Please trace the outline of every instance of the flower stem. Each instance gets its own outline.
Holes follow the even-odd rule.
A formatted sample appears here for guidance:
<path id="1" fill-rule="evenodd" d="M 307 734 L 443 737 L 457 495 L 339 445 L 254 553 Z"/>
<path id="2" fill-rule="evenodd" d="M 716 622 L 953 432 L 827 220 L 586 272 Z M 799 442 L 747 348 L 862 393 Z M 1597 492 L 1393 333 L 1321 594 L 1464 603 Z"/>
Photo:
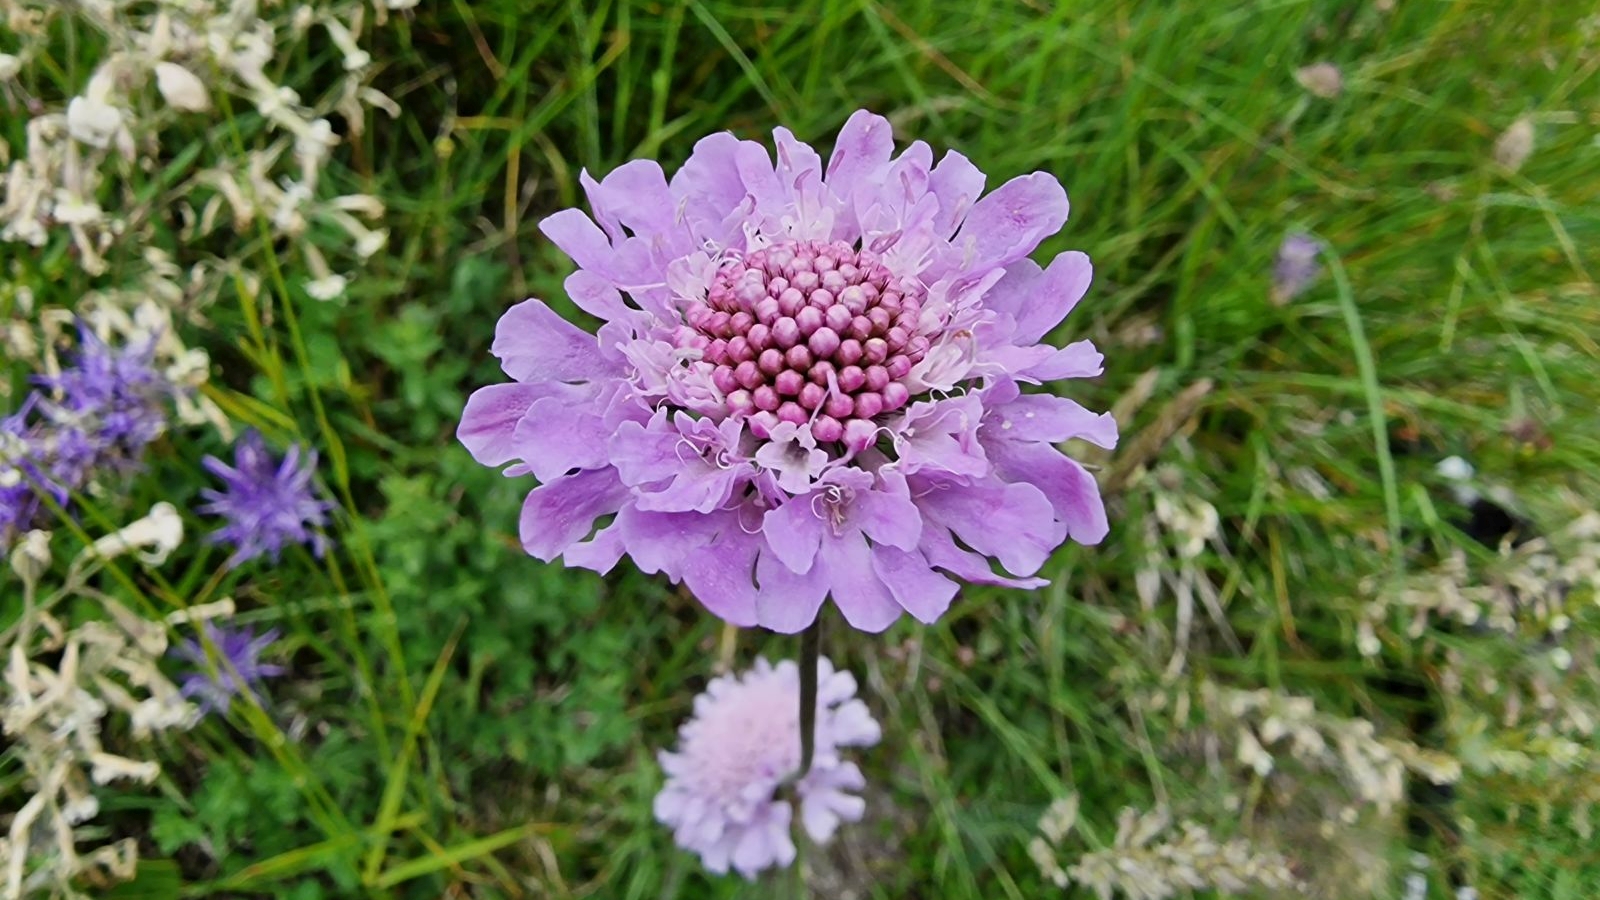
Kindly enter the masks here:
<path id="1" fill-rule="evenodd" d="M 800 703 L 799 718 L 801 742 L 801 756 L 797 780 L 804 778 L 810 769 L 814 753 L 818 686 L 818 662 L 820 651 L 822 617 L 820 609 L 817 618 L 801 635 L 800 666 Z"/>

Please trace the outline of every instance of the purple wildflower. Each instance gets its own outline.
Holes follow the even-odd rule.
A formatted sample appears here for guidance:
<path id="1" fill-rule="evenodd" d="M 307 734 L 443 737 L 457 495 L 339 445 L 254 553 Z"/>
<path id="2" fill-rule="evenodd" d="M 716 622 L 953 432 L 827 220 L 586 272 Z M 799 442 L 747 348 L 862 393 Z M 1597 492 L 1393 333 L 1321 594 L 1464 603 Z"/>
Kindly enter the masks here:
<path id="1" fill-rule="evenodd" d="M 777 164 L 762 146 L 724 133 L 704 138 L 670 183 L 654 161 L 630 161 L 599 182 L 581 175 L 595 218 L 570 208 L 543 220 L 542 231 L 580 265 L 565 286 L 575 305 L 605 321 L 595 336 L 579 330 L 534 298 L 513 307 L 500 320 L 492 350 L 514 382 L 481 388 L 468 401 L 457 435 L 479 462 L 542 481 L 524 502 L 519 533 L 528 553 L 606 572 L 625 554 L 643 569 L 684 582 L 711 611 L 733 623 L 796 632 L 811 624 L 829 594 L 853 627 L 878 632 L 906 612 L 927 623 L 943 615 L 962 580 L 1031 588 L 1047 556 L 1067 538 L 1093 545 L 1107 534 L 1107 518 L 1093 477 L 1053 445 L 1075 437 L 1112 447 L 1115 423 L 1064 398 L 1022 391 L 1022 385 L 1099 375 L 1103 356 L 1086 340 L 1059 349 L 1039 342 L 1083 297 L 1093 272 L 1085 254 L 1067 251 L 1042 268 L 1026 257 L 1068 218 L 1068 197 L 1054 177 L 1042 172 L 1015 178 L 982 197 L 986 176 L 957 152 L 934 165 L 931 148 L 917 141 L 896 158 L 888 120 L 860 110 L 846 122 L 828 163 L 784 128 L 776 129 Z"/>
<path id="2" fill-rule="evenodd" d="M 761 869 L 791 865 L 797 853 L 791 836 L 792 804 L 778 796 L 780 786 L 800 768 L 799 669 L 792 660 L 774 666 L 759 658 L 754 667 L 741 675 L 726 675 L 713 680 L 694 703 L 694 717 L 680 729 L 678 751 L 658 755 L 668 780 L 653 802 L 656 819 L 673 828 L 676 843 L 699 856 L 708 869 L 721 875 L 731 867 L 752 880 Z M 866 806 L 862 798 L 851 793 L 866 786 L 858 766 L 840 758 L 839 748 L 872 746 L 880 739 L 880 728 L 856 694 L 856 681 L 849 672 L 836 672 L 826 657 L 820 659 L 815 754 L 811 770 L 794 784 L 802 823 L 810 837 L 819 844 L 829 841 L 840 823 L 860 820 Z"/>
<path id="3" fill-rule="evenodd" d="M 1305 233 L 1291 232 L 1285 237 L 1278 250 L 1272 277 L 1272 299 L 1274 303 L 1283 304 L 1301 294 L 1316 278 L 1320 272 L 1319 258 L 1323 245 L 1319 240 Z"/>
<path id="4" fill-rule="evenodd" d="M 247 691 L 254 693 L 254 685 L 265 678 L 280 675 L 285 671 L 283 666 L 259 662 L 259 655 L 279 638 L 279 630 L 272 629 L 257 637 L 251 628 L 225 629 L 208 622 L 204 627 L 207 638 L 214 647 L 215 666 L 207 656 L 205 648 L 199 639 L 188 639 L 173 648 L 172 653 L 194 665 L 197 671 L 184 675 L 179 687 L 183 696 L 196 699 L 203 715 L 215 710 L 227 713 L 233 698 Z"/>
<path id="5" fill-rule="evenodd" d="M 213 543 L 231 543 L 236 549 L 226 564 L 231 568 L 267 553 L 277 562 L 285 544 L 307 544 L 318 557 L 326 550 L 327 537 L 311 529 L 327 525 L 327 512 L 333 505 L 313 497 L 312 483 L 317 457 L 314 451 L 303 452 L 299 446 L 291 446 L 280 461 L 272 458 L 260 433 L 250 430 L 235 441 L 235 464 L 232 468 L 211 455 L 204 458 L 203 465 L 226 483 L 224 491 L 204 490 L 201 495 L 210 502 L 200 508 L 201 512 L 225 517 L 226 523 L 207 539 Z"/>
<path id="6" fill-rule="evenodd" d="M 80 340 L 73 365 L 54 376 L 36 379 L 48 392 L 40 406 L 41 412 L 53 425 L 52 472 L 59 480 L 75 485 L 87 482 L 97 470 L 130 471 L 137 465 L 146 446 L 164 433 L 168 423 L 167 404 L 176 389 L 154 365 L 154 339 L 149 339 L 115 351 L 84 324 L 79 327 Z"/>

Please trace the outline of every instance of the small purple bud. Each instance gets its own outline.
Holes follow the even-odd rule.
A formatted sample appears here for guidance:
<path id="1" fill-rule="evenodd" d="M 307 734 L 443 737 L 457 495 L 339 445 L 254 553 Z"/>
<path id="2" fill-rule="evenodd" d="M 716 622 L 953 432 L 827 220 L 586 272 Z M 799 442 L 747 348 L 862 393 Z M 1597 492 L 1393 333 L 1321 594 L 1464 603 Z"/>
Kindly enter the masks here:
<path id="1" fill-rule="evenodd" d="M 842 272 L 838 270 L 825 272 L 822 277 L 822 288 L 836 295 L 840 291 L 846 287 L 848 283 Z"/>
<path id="2" fill-rule="evenodd" d="M 848 329 L 848 336 L 860 341 L 865 341 L 871 338 L 873 331 L 873 326 L 869 318 L 864 315 L 856 315 L 851 319 Z"/>
<path id="3" fill-rule="evenodd" d="M 809 418 L 808 413 L 797 403 L 792 401 L 781 404 L 776 413 L 780 421 L 789 422 L 793 424 L 804 424 Z"/>
<path id="4" fill-rule="evenodd" d="M 795 320 L 802 336 L 808 337 L 822 327 L 824 322 L 824 314 L 814 306 L 808 306 L 796 315 Z"/>
<path id="5" fill-rule="evenodd" d="M 887 346 L 891 352 L 898 352 L 905 347 L 910 336 L 906 331 L 898 326 L 890 328 L 886 336 Z"/>
<path id="6" fill-rule="evenodd" d="M 755 405 L 758 409 L 766 411 L 776 410 L 781 401 L 776 391 L 770 386 L 763 385 L 754 389 L 752 396 Z"/>
<path id="7" fill-rule="evenodd" d="M 840 389 L 848 393 L 852 393 L 862 387 L 865 383 L 865 373 L 860 367 L 853 365 L 848 365 L 838 371 L 838 382 Z"/>
<path id="8" fill-rule="evenodd" d="M 843 305 L 832 304 L 823 311 L 824 323 L 827 327 L 837 332 L 845 331 L 850 325 L 853 317 Z"/>
<path id="9" fill-rule="evenodd" d="M 797 371 L 807 371 L 813 363 L 813 357 L 806 345 L 797 345 L 788 350 L 785 354 L 785 361 L 787 366 Z"/>
<path id="10" fill-rule="evenodd" d="M 855 404 L 853 398 L 848 395 L 836 394 L 827 399 L 823 406 L 824 412 L 828 415 L 841 419 L 848 419 L 855 412 Z"/>
<path id="11" fill-rule="evenodd" d="M 837 293 L 837 300 L 849 312 L 853 315 L 861 315 L 867 310 L 868 306 L 867 296 L 863 288 L 857 284 L 845 288 Z"/>
<path id="12" fill-rule="evenodd" d="M 775 299 L 780 296 L 782 292 L 788 288 L 789 284 L 788 280 L 780 275 L 775 275 L 768 280 L 767 285 L 768 296 Z"/>
<path id="13" fill-rule="evenodd" d="M 827 396 L 826 389 L 819 384 L 808 382 L 801 387 L 799 394 L 799 401 L 802 407 L 808 410 L 814 410 L 823 404 Z"/>
<path id="14" fill-rule="evenodd" d="M 800 340 L 801 330 L 794 318 L 785 316 L 778 319 L 771 327 L 772 338 L 777 347 L 785 350 L 793 346 Z"/>
<path id="15" fill-rule="evenodd" d="M 891 380 L 887 371 L 882 365 L 871 365 L 865 371 L 865 385 L 869 390 L 882 392 L 886 386 L 890 384 Z"/>
<path id="16" fill-rule="evenodd" d="M 817 441 L 826 443 L 840 440 L 846 431 L 839 420 L 830 416 L 824 415 L 816 419 L 812 424 L 812 434 Z"/>
<path id="17" fill-rule="evenodd" d="M 843 365 L 853 365 L 861 360 L 863 353 L 861 343 L 854 339 L 846 339 L 840 343 L 838 350 L 834 353 L 834 360 Z"/>
<path id="18" fill-rule="evenodd" d="M 820 288 L 810 293 L 808 302 L 809 306 L 820 311 L 825 310 L 834 305 L 834 295 L 828 290 Z"/>
<path id="19" fill-rule="evenodd" d="M 890 313 L 897 314 L 901 308 L 901 296 L 896 292 L 891 290 L 885 292 L 879 297 L 878 308 L 886 310 Z"/>
<path id="20" fill-rule="evenodd" d="M 881 392 L 885 411 L 893 411 L 902 407 L 909 401 L 910 395 L 909 389 L 902 382 L 891 382 Z"/>
<path id="21" fill-rule="evenodd" d="M 863 358 L 870 364 L 881 364 L 887 359 L 889 354 L 887 343 L 883 338 L 866 338 L 863 344 Z"/>
<path id="22" fill-rule="evenodd" d="M 741 389 L 733 391 L 728 394 L 726 402 L 731 413 L 739 415 L 748 415 L 755 410 L 752 396 L 748 390 Z"/>
<path id="23" fill-rule="evenodd" d="M 821 327 L 811 334 L 807 345 L 815 356 L 821 358 L 831 357 L 841 344 L 838 334 L 831 327 Z"/>
<path id="24" fill-rule="evenodd" d="M 896 380 L 906 377 L 912 367 L 912 361 L 903 355 L 897 355 L 890 358 L 885 365 L 891 379 Z"/>
<path id="25" fill-rule="evenodd" d="M 752 350 L 758 353 L 767 349 L 770 344 L 770 328 L 766 325 L 759 322 L 750 328 L 745 336 Z"/>
<path id="26" fill-rule="evenodd" d="M 741 311 L 733 314 L 730 318 L 730 326 L 734 335 L 742 335 L 746 333 L 751 326 L 756 320 L 749 312 Z M 771 298 L 762 297 L 761 300 L 767 300 Z"/>
<path id="27" fill-rule="evenodd" d="M 761 371 L 755 363 L 747 360 L 738 364 L 734 369 L 734 376 L 739 385 L 747 389 L 753 390 L 763 383 L 764 379 Z"/>
<path id="28" fill-rule="evenodd" d="M 783 290 L 778 299 L 778 309 L 781 316 L 792 317 L 805 306 L 805 296 L 798 290 L 792 287 Z"/>
<path id="29" fill-rule="evenodd" d="M 884 399 L 882 395 L 872 392 L 863 392 L 855 396 L 855 413 L 859 418 L 869 419 L 874 417 L 882 412 L 884 408 Z M 756 395 L 759 407 L 759 390 Z"/>
<path id="30" fill-rule="evenodd" d="M 808 375 L 810 382 L 824 387 L 828 386 L 828 377 L 836 374 L 834 364 L 827 360 L 817 361 L 809 370 Z"/>
<path id="31" fill-rule="evenodd" d="M 798 395 L 805 381 L 799 372 L 792 369 L 788 369 L 779 373 L 773 381 L 773 385 L 779 395 L 786 396 L 794 396 Z"/>
<path id="32" fill-rule="evenodd" d="M 739 383 L 735 376 L 732 367 L 725 365 L 721 365 L 714 370 L 712 376 L 713 385 L 719 390 L 726 394 L 730 394 L 739 388 Z"/>
<path id="33" fill-rule="evenodd" d="M 713 363 L 719 364 L 724 362 L 726 357 L 727 341 L 723 339 L 719 338 L 710 343 L 702 352 L 703 358 Z"/>
<path id="34" fill-rule="evenodd" d="M 727 342 L 725 355 L 729 363 L 735 364 L 752 359 L 754 355 L 746 337 L 742 336 L 736 336 Z"/>
<path id="35" fill-rule="evenodd" d="M 708 325 L 713 312 L 711 308 L 701 303 L 694 303 L 685 310 L 684 319 L 688 325 L 696 329 L 703 329 Z"/>
<path id="36" fill-rule="evenodd" d="M 874 423 L 862 418 L 855 418 L 845 423 L 844 435 L 843 439 L 846 446 L 851 452 L 859 452 L 869 446 L 875 441 L 878 429 Z"/>
<path id="37" fill-rule="evenodd" d="M 836 268 L 837 262 L 834 258 L 824 255 L 818 255 L 813 262 L 813 266 L 814 270 L 820 273 L 831 271 Z"/>
<path id="38" fill-rule="evenodd" d="M 748 420 L 752 433 L 759 438 L 765 439 L 771 437 L 771 431 L 778 423 L 778 419 L 774 413 L 767 411 L 756 411 Z"/>
<path id="39" fill-rule="evenodd" d="M 882 333 L 887 331 L 893 323 L 893 315 L 889 311 L 875 307 L 867 311 L 866 316 L 872 324 L 875 332 Z"/>
<path id="40" fill-rule="evenodd" d="M 819 286 L 820 280 L 816 274 L 808 270 L 799 270 L 799 265 L 803 260 L 796 260 L 797 271 L 791 279 L 791 284 L 803 294 L 808 294 Z"/>
<path id="41" fill-rule="evenodd" d="M 726 312 L 719 311 L 711 314 L 704 329 L 707 334 L 726 337 L 730 332 L 731 316 Z"/>
<path id="42" fill-rule="evenodd" d="M 757 361 L 760 371 L 770 376 L 774 376 L 786 367 L 783 351 L 773 348 L 768 348 L 760 353 Z"/>

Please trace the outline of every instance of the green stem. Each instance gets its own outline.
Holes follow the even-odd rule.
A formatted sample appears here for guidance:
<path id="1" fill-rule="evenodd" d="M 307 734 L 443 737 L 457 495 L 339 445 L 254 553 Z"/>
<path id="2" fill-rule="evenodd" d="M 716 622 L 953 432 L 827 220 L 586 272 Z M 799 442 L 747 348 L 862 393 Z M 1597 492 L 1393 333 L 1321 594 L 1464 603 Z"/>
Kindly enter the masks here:
<path id="1" fill-rule="evenodd" d="M 818 685 L 818 662 L 820 651 L 822 618 L 820 609 L 817 618 L 801 635 L 800 670 L 800 705 L 799 718 L 801 742 L 801 758 L 796 781 L 805 777 L 809 772 L 814 754 Z"/>

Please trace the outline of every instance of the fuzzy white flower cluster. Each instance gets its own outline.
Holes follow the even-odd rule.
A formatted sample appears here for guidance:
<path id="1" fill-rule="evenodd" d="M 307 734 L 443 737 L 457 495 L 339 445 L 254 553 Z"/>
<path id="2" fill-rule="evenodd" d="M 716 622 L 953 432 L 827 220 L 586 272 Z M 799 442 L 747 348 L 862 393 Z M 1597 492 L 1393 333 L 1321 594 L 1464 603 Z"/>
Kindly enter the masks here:
<path id="1" fill-rule="evenodd" d="M 1405 798 L 1405 774 L 1409 769 L 1437 784 L 1455 783 L 1461 776 L 1461 765 L 1449 756 L 1400 739 L 1379 736 L 1373 723 L 1364 719 L 1349 719 L 1319 712 L 1310 698 L 1266 690 L 1245 691 L 1204 683 L 1200 692 L 1213 727 L 1234 727 L 1236 736 L 1235 759 L 1262 777 L 1272 773 L 1285 753 L 1303 766 L 1339 774 L 1354 800 L 1338 811 L 1338 818 L 1353 823 L 1363 805 L 1375 807 L 1382 815 L 1389 812 Z"/>
<path id="2" fill-rule="evenodd" d="M 362 3 L 266 4 L 236 0 L 110 0 L 65 4 L 49 0 L 0 0 L 0 16 L 21 38 L 22 51 L 0 61 L 0 93 L 36 112 L 26 125 L 24 147 L 0 146 L 0 164 L 10 163 L 0 181 L 0 241 L 45 247 L 58 232 L 67 236 L 84 270 L 94 276 L 107 272 L 107 254 L 115 246 L 163 246 L 154 234 L 164 229 L 183 245 L 209 235 L 224 223 L 251 241 L 260 238 L 263 223 L 274 238 L 301 239 L 315 222 L 348 236 L 348 252 L 359 263 L 384 248 L 387 232 L 368 223 L 384 214 L 381 202 L 367 195 L 323 196 L 321 175 L 340 140 L 328 116 L 337 114 L 352 135 L 361 133 L 370 107 L 398 114 L 395 102 L 369 85 L 373 59 L 360 45 L 368 8 Z M 23 88 L 55 18 L 70 17 L 102 34 L 107 49 L 85 84 L 62 86 L 76 92 L 62 108 L 51 109 Z M 344 73 L 324 95 L 310 99 L 277 78 L 283 57 L 321 31 L 342 57 Z M 335 272 L 323 250 L 308 240 L 294 240 L 310 276 L 302 285 L 313 296 L 328 300 L 343 293 L 350 276 Z M 259 134 L 247 131 L 242 149 L 227 141 L 206 143 L 207 114 L 219 111 L 230 118 L 248 108 L 266 124 Z M 172 167 L 184 150 L 200 150 L 189 169 Z M 151 192 L 150 172 L 160 172 L 171 189 Z M 215 273 L 197 265 L 190 279 Z"/>
<path id="3" fill-rule="evenodd" d="M 90 577 L 108 560 L 130 552 L 153 564 L 161 561 L 182 541 L 182 521 L 170 504 L 160 503 L 146 516 L 100 539 L 73 559 L 63 585 L 41 596 L 40 581 L 51 565 L 50 534 L 33 530 L 17 542 L 10 555 L 11 573 L 23 587 L 23 615 L 0 634 L 0 646 L 5 646 L 4 699 L 0 703 L 0 729 L 22 770 L 25 802 L 0 817 L 0 897 L 79 896 L 76 885 L 131 878 L 138 857 L 136 839 L 124 838 L 104 843 L 86 826 L 100 810 L 94 787 L 124 781 L 150 784 L 161 772 L 156 761 L 110 752 L 101 741 L 106 718 L 114 712 L 126 716 L 128 735 L 139 744 L 166 730 L 187 728 L 198 720 L 198 711 L 160 671 L 157 664 L 167 647 L 168 626 L 176 621 L 232 613 L 231 600 L 189 610 L 166 623 L 147 621 L 90 586 Z M 49 610 L 73 597 L 98 601 L 107 618 L 68 629 Z"/>
<path id="4" fill-rule="evenodd" d="M 1075 883 L 1090 889 L 1102 900 L 1124 895 L 1129 900 L 1165 900 L 1196 889 L 1236 892 L 1256 889 L 1288 892 L 1298 885 L 1286 859 L 1241 837 L 1223 841 L 1214 838 L 1206 827 L 1192 821 L 1181 822 L 1174 831 L 1170 813 L 1162 807 L 1142 813 L 1127 807 L 1119 814 L 1117 834 L 1111 847 L 1083 854 L 1073 865 L 1063 868 L 1056 854 L 1078 819 L 1076 794 L 1052 804 L 1039 822 L 1040 835 L 1030 843 L 1029 853 L 1047 879 L 1062 889 Z"/>

